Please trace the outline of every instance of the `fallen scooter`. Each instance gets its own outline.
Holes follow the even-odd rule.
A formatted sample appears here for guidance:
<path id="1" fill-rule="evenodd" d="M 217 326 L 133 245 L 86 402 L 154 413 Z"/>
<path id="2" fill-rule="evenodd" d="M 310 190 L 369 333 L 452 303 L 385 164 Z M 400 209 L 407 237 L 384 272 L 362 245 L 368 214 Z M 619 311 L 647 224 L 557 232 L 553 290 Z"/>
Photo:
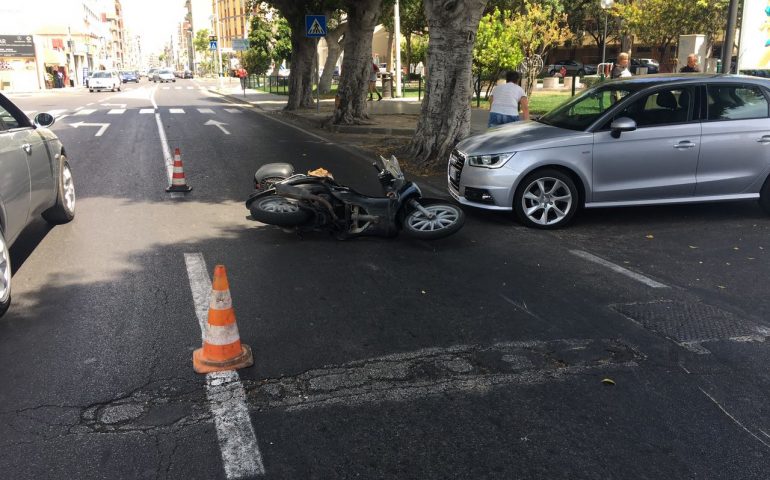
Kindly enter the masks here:
<path id="1" fill-rule="evenodd" d="M 407 182 L 396 158 L 392 156 L 389 160 L 380 156 L 380 165 L 373 163 L 385 197 L 372 197 L 361 194 L 350 188 L 336 182 L 328 171 L 321 169 L 305 174 L 295 174 L 293 166 L 286 163 L 273 163 L 262 166 L 255 174 L 255 192 L 249 196 L 245 206 L 250 210 L 252 219 L 264 223 L 298 231 L 330 231 L 341 239 L 363 236 L 396 236 L 401 230 L 413 237 L 426 240 L 439 239 L 457 232 L 464 224 L 464 213 L 458 205 L 441 200 L 423 198 L 419 187 L 412 182 Z"/>

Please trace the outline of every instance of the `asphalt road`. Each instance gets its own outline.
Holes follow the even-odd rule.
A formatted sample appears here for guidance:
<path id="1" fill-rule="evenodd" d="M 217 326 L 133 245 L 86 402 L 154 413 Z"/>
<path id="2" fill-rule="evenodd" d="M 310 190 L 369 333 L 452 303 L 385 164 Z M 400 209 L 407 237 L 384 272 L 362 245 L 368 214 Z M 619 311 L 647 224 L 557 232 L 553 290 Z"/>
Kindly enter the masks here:
<path id="1" fill-rule="evenodd" d="M 250 192 L 253 172 L 264 163 L 287 160 L 301 170 L 324 166 L 342 182 L 374 194 L 377 185 L 365 156 L 281 123 L 251 107 L 205 91 L 196 80 L 156 86 L 145 81 L 115 93 L 60 92 L 12 97 L 26 112 L 60 110 L 54 129 L 64 143 L 77 182 L 77 217 L 71 224 L 50 228 L 42 221 L 32 224 L 13 247 L 13 306 L 0 321 L 0 464 L 5 479 L 175 478 L 341 478 L 660 479 L 664 478 L 767 479 L 770 466 L 770 355 L 769 220 L 754 203 L 585 211 L 570 228 L 549 233 L 524 229 L 508 215 L 471 211 L 462 232 L 438 242 L 372 238 L 341 242 L 321 233 L 300 237 L 249 220 L 243 202 Z M 222 393 L 211 379 L 192 372 L 191 354 L 201 343 L 190 258 L 202 259 L 210 276 L 215 264 L 226 265 L 241 337 L 254 351 L 255 366 L 238 372 L 237 388 Z M 158 121 L 171 149 L 180 148 L 191 193 L 181 198 L 164 192 L 168 181 Z M 221 411 L 237 412 L 240 404 L 247 413 L 234 423 L 220 422 Z M 440 193 L 442 179 L 426 179 Z"/>

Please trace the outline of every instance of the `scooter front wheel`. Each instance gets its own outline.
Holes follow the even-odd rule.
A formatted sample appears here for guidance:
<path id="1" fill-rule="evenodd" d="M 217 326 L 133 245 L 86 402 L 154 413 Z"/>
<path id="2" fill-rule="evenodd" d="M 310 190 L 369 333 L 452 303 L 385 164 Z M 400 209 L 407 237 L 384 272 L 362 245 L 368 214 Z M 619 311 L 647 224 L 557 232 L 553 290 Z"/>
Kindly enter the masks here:
<path id="1" fill-rule="evenodd" d="M 439 200 L 422 199 L 418 201 L 423 208 L 432 214 L 432 217 L 425 215 L 421 210 L 414 208 L 403 219 L 402 226 L 405 233 L 415 238 L 426 240 L 432 240 L 442 238 L 457 232 L 463 226 L 465 219 L 464 213 L 459 206 Z"/>
<path id="2" fill-rule="evenodd" d="M 252 202 L 249 208 L 253 218 L 258 221 L 264 223 L 284 227 L 294 227 L 305 223 L 309 221 L 311 217 L 311 213 L 300 208 L 296 202 L 277 195 L 270 195 Z"/>

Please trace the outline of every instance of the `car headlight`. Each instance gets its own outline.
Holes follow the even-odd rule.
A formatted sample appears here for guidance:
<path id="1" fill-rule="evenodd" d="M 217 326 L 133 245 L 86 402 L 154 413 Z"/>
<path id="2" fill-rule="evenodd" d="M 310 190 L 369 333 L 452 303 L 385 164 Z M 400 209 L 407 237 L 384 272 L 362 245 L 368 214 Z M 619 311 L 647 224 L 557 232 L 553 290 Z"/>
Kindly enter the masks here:
<path id="1" fill-rule="evenodd" d="M 469 155 L 467 158 L 468 165 L 476 167 L 493 168 L 498 168 L 504 165 L 509 159 L 515 155 L 514 151 L 509 153 L 505 153 L 482 155 Z"/>

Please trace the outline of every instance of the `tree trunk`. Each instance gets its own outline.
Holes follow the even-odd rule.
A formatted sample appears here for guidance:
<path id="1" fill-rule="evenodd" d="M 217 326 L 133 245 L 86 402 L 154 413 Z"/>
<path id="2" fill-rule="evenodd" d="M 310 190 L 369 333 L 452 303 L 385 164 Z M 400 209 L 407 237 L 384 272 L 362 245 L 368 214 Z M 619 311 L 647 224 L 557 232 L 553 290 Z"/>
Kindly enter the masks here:
<path id="1" fill-rule="evenodd" d="M 289 96 L 285 110 L 295 110 L 301 108 L 309 108 L 313 106 L 312 90 L 313 66 L 315 52 L 316 40 L 305 37 L 305 22 L 304 15 L 298 15 L 294 18 L 288 18 L 292 30 L 291 39 L 292 47 L 291 68 L 289 78 Z"/>
<path id="2" fill-rule="evenodd" d="M 333 30 L 329 31 L 326 37 L 328 52 L 322 75 L 319 82 L 320 93 L 325 94 L 331 92 L 331 85 L 334 69 L 344 46 L 344 35 L 347 29 L 347 23 L 343 23 Z"/>
<path id="3" fill-rule="evenodd" d="M 428 49 L 428 64 L 430 68 L 418 126 L 409 148 L 410 155 L 423 167 L 444 167 L 450 153 L 457 142 L 470 133 L 470 101 L 472 97 L 471 78 L 472 52 L 478 25 L 487 0 L 423 0 L 430 33 Z"/>
<path id="4" fill-rule="evenodd" d="M 389 31 L 388 34 L 387 48 L 387 52 L 385 60 L 388 69 L 391 70 L 394 68 L 395 63 L 393 59 L 393 53 L 394 47 L 393 49 L 394 39 L 394 32 Z"/>
<path id="5" fill-rule="evenodd" d="M 412 59 L 411 37 L 411 33 L 407 33 L 403 36 L 405 43 L 405 52 L 406 58 L 407 70 L 409 74 L 413 73 L 412 67 L 413 57 Z M 416 63 L 418 62 L 413 62 Z"/>
<path id="6" fill-rule="evenodd" d="M 359 124 L 368 119 L 366 104 L 369 79 L 372 69 L 372 36 L 380 13 L 382 0 L 347 0 L 345 4 L 348 17 L 348 31 L 346 36 L 345 47 L 340 84 L 338 89 L 339 101 L 332 120 L 336 124 Z"/>

